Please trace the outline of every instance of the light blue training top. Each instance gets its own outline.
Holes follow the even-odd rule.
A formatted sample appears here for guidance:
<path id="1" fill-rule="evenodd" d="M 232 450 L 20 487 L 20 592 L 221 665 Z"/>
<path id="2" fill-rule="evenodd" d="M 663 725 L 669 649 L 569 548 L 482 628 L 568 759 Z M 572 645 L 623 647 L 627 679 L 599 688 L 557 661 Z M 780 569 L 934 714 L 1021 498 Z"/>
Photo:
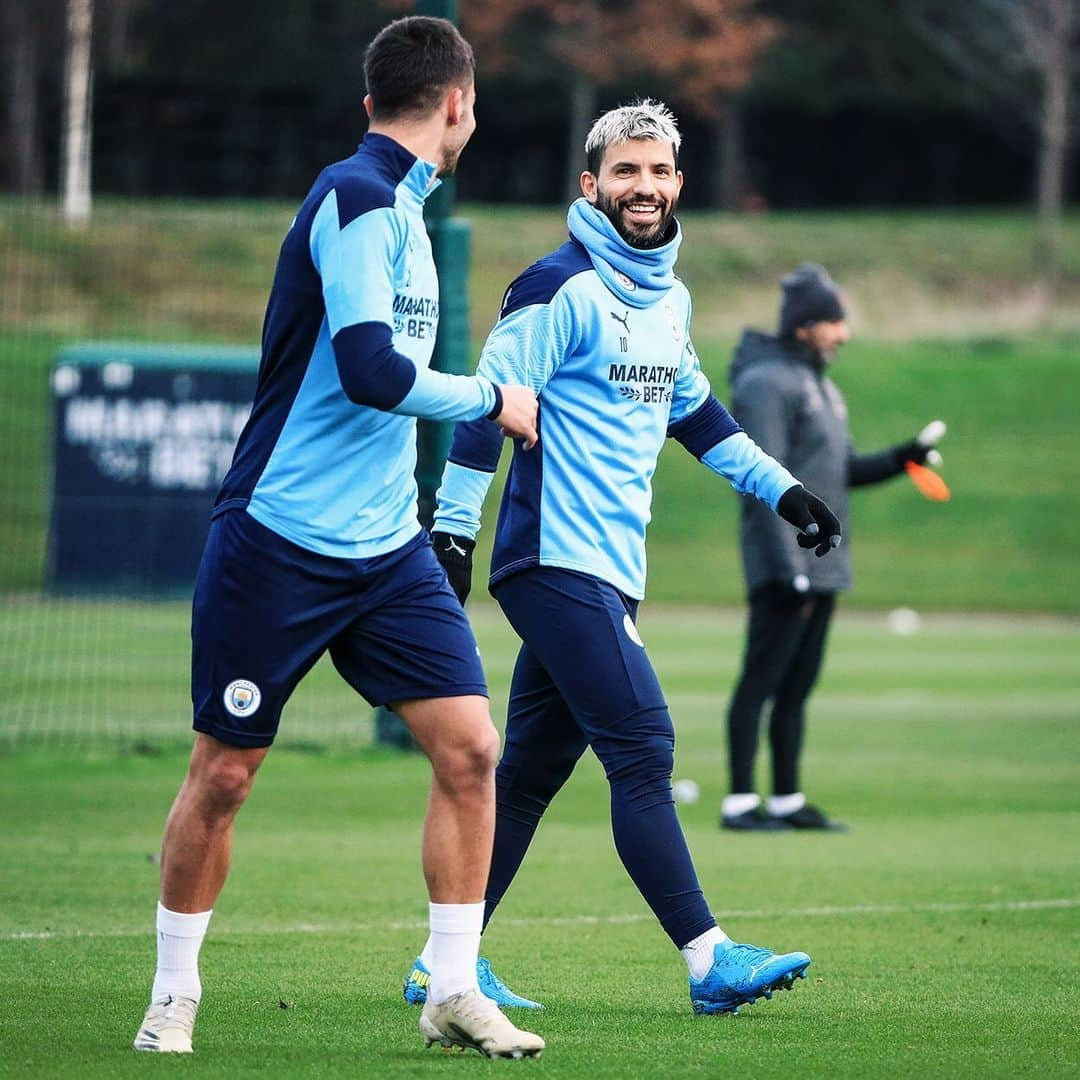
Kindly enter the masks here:
<path id="1" fill-rule="evenodd" d="M 264 324 L 262 356 L 253 408 L 213 512 L 243 507 L 265 526 L 306 549 L 336 557 L 367 558 L 393 551 L 417 535 L 416 416 L 451 421 L 484 417 L 496 407 L 498 395 L 486 376 L 453 376 L 429 370 L 439 318 L 439 284 L 422 213 L 425 197 L 437 184 L 434 167 L 384 135 L 368 133 L 355 155 L 322 171 L 283 241 Z"/>
<path id="2" fill-rule="evenodd" d="M 677 224 L 669 242 L 650 251 L 633 248 L 622 239 L 604 213 L 579 198 L 568 210 L 569 242 L 529 267 L 507 290 L 499 319 L 483 349 L 477 370 L 495 382 L 530 386 L 540 398 L 539 444 L 529 452 L 517 441 L 497 522 L 490 584 L 535 564 L 594 574 L 635 600 L 644 597 L 646 577 L 645 534 L 651 516 L 652 478 L 666 436 L 675 437 L 708 467 L 728 479 L 737 491 L 753 494 L 774 509 L 781 495 L 798 481 L 746 436 L 712 393 L 690 339 L 691 303 L 688 291 L 673 271 L 682 235 Z M 435 528 L 458 536 L 476 537 L 484 499 L 498 462 L 503 440 L 494 422 L 481 420 L 459 424 L 437 499 Z"/>

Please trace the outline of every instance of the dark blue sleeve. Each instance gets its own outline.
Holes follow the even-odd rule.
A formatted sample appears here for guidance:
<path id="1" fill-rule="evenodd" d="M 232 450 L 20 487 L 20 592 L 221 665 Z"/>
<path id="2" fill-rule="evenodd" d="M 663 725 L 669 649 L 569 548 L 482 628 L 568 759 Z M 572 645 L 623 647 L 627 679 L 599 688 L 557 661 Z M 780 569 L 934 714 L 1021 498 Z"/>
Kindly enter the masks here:
<path id="1" fill-rule="evenodd" d="M 700 460 L 711 449 L 719 443 L 743 430 L 717 398 L 711 394 L 694 412 L 669 426 L 667 434 L 681 443 L 692 455 Z"/>
<path id="2" fill-rule="evenodd" d="M 448 460 L 452 463 L 483 472 L 494 473 L 497 468 L 502 449 L 503 437 L 499 427 L 490 418 L 457 423 Z"/>
<path id="3" fill-rule="evenodd" d="M 343 327 L 332 339 L 339 379 L 348 398 L 356 404 L 387 411 L 400 404 L 412 388 L 417 376 L 417 370 L 412 361 L 393 348 L 391 327 L 382 322 L 367 322 Z"/>

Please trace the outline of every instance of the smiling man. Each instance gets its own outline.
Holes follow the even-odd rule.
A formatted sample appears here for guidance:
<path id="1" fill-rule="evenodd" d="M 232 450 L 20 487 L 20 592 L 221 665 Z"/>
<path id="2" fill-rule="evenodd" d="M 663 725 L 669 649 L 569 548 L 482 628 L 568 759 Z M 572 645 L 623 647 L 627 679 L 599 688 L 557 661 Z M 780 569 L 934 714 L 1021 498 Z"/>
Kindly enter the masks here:
<path id="1" fill-rule="evenodd" d="M 669 434 L 738 490 L 755 496 L 801 530 L 800 542 L 825 555 L 840 540 L 838 522 L 826 506 L 747 437 L 711 392 L 690 340 L 690 296 L 673 271 L 682 236 L 675 213 L 683 180 L 677 161 L 680 139 L 673 115 L 660 103 L 645 101 L 603 114 L 588 133 L 581 197 L 570 206 L 568 243 L 533 264 L 511 284 L 478 366 L 485 377 L 532 387 L 540 401 L 537 445 L 516 443 L 495 535 L 490 588 L 522 642 L 511 686 L 504 753 L 498 768 L 495 849 L 486 891 L 486 919 L 490 917 L 519 868 L 542 814 L 588 747 L 602 760 L 611 789 L 611 820 L 616 847 L 626 869 L 689 967 L 692 1007 L 703 1014 L 730 1011 L 795 982 L 811 961 L 802 951 L 782 955 L 731 941 L 717 926 L 697 880 L 670 794 L 675 729 L 635 622 L 645 585 L 645 530 L 651 514 L 651 481 L 660 450 Z M 482 504 L 498 463 L 501 441 L 495 422 L 459 423 L 439 495 L 432 542 L 461 600 L 471 588 L 471 560 Z M 430 940 L 405 983 L 406 1000 L 423 1001 L 433 952 Z M 536 1006 L 508 990 L 482 961 L 481 989 L 502 1005 Z"/>
<path id="2" fill-rule="evenodd" d="M 639 250 L 650 250 L 663 246 L 669 239 L 675 210 L 683 182 L 682 172 L 677 169 L 673 144 L 649 139 L 628 139 L 611 150 L 607 162 L 599 138 L 595 138 L 587 154 L 587 169 L 581 180 L 583 194 L 592 205 L 608 217 L 626 243 Z"/>

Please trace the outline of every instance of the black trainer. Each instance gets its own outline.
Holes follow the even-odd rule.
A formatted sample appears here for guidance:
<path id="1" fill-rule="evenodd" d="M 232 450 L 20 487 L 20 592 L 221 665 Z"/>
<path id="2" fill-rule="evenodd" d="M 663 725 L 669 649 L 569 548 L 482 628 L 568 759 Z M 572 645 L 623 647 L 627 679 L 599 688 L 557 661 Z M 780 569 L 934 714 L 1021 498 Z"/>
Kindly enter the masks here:
<path id="1" fill-rule="evenodd" d="M 775 815 L 772 819 L 783 827 L 798 829 L 807 829 L 844 832 L 849 831 L 849 826 L 845 823 L 833 821 L 819 808 L 811 804 L 804 804 L 801 808 L 789 814 L 783 815 Z"/>
<path id="2" fill-rule="evenodd" d="M 721 828 L 742 831 L 767 831 L 771 832 L 790 831 L 793 827 L 790 823 L 783 819 L 769 815 L 760 806 L 736 815 L 725 815 L 721 817 Z"/>

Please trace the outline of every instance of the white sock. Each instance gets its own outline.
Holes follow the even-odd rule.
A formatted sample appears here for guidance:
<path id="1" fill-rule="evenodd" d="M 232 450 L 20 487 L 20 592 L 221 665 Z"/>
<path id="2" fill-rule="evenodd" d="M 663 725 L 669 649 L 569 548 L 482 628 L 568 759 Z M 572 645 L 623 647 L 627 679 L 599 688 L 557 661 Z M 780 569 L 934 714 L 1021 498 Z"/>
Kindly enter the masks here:
<path id="1" fill-rule="evenodd" d="M 687 963 L 690 976 L 696 980 L 701 980 L 709 972 L 714 960 L 714 946 L 730 940 L 725 932 L 718 927 L 714 926 L 679 949 Z"/>
<path id="2" fill-rule="evenodd" d="M 783 795 L 771 795 L 768 800 L 768 809 L 770 814 L 774 816 L 782 816 L 791 814 L 803 808 L 806 804 L 806 799 L 804 793 L 798 792 L 793 794 Z"/>
<path id="3" fill-rule="evenodd" d="M 433 938 L 429 932 L 429 936 L 420 955 L 420 961 L 430 974 L 432 969 L 433 959 Z"/>
<path id="4" fill-rule="evenodd" d="M 201 983 L 198 970 L 198 956 L 213 911 L 187 914 L 170 911 L 159 902 L 157 906 L 157 967 L 150 1000 L 155 1004 L 169 997 L 183 996 L 197 1001 L 201 1000 Z"/>
<path id="5" fill-rule="evenodd" d="M 483 902 L 469 904 L 429 904 L 430 948 L 430 963 L 431 979 L 428 989 L 428 999 L 437 1004 L 458 993 L 477 988 L 476 968 L 485 906 Z"/>
<path id="6" fill-rule="evenodd" d="M 734 817 L 755 809 L 760 806 L 760 797 L 754 793 L 734 793 L 726 796 L 723 800 L 721 809 L 722 817 Z"/>

